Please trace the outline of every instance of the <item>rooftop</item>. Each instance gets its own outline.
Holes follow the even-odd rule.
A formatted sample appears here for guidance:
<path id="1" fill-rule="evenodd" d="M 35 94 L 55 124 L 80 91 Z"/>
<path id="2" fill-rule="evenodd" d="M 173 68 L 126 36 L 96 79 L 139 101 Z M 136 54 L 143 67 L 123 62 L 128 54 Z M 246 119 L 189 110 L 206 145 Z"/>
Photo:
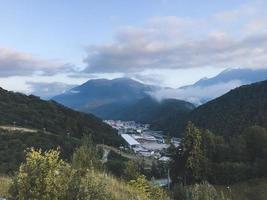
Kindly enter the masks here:
<path id="1" fill-rule="evenodd" d="M 121 134 L 121 137 L 131 146 L 136 145 L 140 145 L 140 143 L 133 138 L 133 137 L 128 134 Z"/>

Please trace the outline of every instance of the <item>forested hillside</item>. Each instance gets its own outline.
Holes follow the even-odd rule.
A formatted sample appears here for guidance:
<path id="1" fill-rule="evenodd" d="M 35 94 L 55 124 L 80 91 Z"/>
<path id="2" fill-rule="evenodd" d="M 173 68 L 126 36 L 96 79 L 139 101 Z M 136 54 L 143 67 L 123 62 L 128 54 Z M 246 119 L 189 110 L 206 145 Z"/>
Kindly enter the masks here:
<path id="1" fill-rule="evenodd" d="M 190 120 L 199 127 L 208 129 L 214 132 L 214 133 L 226 136 L 230 136 L 242 133 L 246 128 L 254 125 L 258 125 L 267 128 L 267 81 L 263 81 L 249 85 L 242 86 L 229 92 L 226 94 L 199 107 L 193 111 L 190 115 Z"/>
<path id="2" fill-rule="evenodd" d="M 42 132 L 32 132 L 12 131 L 8 131 L 0 128 L 0 174 L 13 174 L 18 168 L 21 163 L 24 162 L 25 152 L 28 148 L 32 148 L 33 147 L 37 149 L 41 149 L 45 151 L 47 150 L 59 148 L 62 152 L 61 157 L 69 161 L 72 155 L 75 148 L 80 144 L 80 140 L 70 137 L 60 135 L 50 134 Z"/>
<path id="3" fill-rule="evenodd" d="M 68 135 L 72 137 L 78 138 L 82 137 L 84 133 L 91 134 L 93 139 L 95 143 L 100 143 L 104 142 L 111 145 L 118 145 L 121 143 L 121 139 L 117 135 L 115 131 L 109 126 L 104 123 L 99 119 L 93 115 L 81 113 L 70 109 L 63 106 L 53 101 L 47 101 L 41 100 L 37 97 L 33 96 L 27 96 L 23 94 L 10 92 L 0 88 L 0 125 L 13 125 L 38 129 L 58 135 L 64 136 Z"/>
<path id="4" fill-rule="evenodd" d="M 175 135 L 178 135 L 182 132 L 183 128 L 186 124 L 186 120 L 190 111 L 196 107 L 194 105 L 188 102 L 180 100 L 174 99 L 165 99 L 161 101 L 156 100 L 149 96 L 148 96 L 135 103 L 136 104 L 126 106 L 116 110 L 112 115 L 112 119 L 124 120 L 129 121 L 133 120 L 134 121 L 144 123 L 149 123 L 153 129 L 165 131 L 165 134 Z"/>

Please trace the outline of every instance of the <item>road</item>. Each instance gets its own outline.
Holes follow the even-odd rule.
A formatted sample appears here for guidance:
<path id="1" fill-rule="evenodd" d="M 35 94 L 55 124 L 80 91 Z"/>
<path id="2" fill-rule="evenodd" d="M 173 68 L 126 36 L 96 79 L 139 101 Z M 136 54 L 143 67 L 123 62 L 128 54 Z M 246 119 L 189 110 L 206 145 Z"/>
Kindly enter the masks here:
<path id="1" fill-rule="evenodd" d="M 124 152 L 114 147 L 109 146 L 107 145 L 99 144 L 98 146 L 102 147 L 105 153 L 105 150 L 113 151 L 122 156 L 128 159 L 133 160 L 140 160 L 144 159 L 146 165 L 151 166 L 154 160 L 155 159 L 149 158 L 145 158 L 135 154 L 129 153 Z"/>

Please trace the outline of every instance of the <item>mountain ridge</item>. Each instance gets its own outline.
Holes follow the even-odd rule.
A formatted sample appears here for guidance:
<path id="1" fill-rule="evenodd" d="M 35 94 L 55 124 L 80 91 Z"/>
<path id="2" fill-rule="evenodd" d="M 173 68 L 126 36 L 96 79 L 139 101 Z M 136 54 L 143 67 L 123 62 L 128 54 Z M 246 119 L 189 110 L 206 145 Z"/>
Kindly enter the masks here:
<path id="1" fill-rule="evenodd" d="M 217 133 L 225 136 L 229 136 L 239 134 L 243 132 L 245 128 L 250 126 L 257 125 L 267 128 L 267 80 L 263 81 L 241 86 L 223 95 L 200 106 L 191 112 L 189 119 L 198 126 L 202 128 L 208 129 Z"/>
<path id="2" fill-rule="evenodd" d="M 40 130 L 46 129 L 49 132 L 61 135 L 66 135 L 67 132 L 70 132 L 71 136 L 78 138 L 82 137 L 84 133 L 90 133 L 96 143 L 102 143 L 103 138 L 107 140 L 107 142 L 111 135 L 114 140 L 110 140 L 110 144 L 115 143 L 119 146 L 120 140 L 117 136 L 116 132 L 110 127 L 104 123 L 98 118 L 91 114 L 87 114 L 75 111 L 60 104 L 52 100 L 48 101 L 42 100 L 38 97 L 31 95 L 28 96 L 24 94 L 12 92 L 0 88 L 0 125 L 9 125 L 15 123 L 19 126 L 39 129 Z"/>

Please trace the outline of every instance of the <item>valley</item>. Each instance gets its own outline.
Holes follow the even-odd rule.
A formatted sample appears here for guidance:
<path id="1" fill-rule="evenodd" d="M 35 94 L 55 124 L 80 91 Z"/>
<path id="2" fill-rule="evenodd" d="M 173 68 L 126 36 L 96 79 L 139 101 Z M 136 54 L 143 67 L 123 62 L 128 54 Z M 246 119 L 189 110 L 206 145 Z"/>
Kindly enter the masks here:
<path id="1" fill-rule="evenodd" d="M 49 0 L 0 0 L 0 200 L 267 200 L 267 1 L 261 0 L 212 1 L 180 0 L 96 0 L 57 1 Z"/>
<path id="2" fill-rule="evenodd" d="M 122 137 L 128 145 L 125 147 L 119 147 L 124 150 L 129 150 L 142 157 L 152 158 L 156 159 L 160 161 L 166 162 L 170 161 L 170 157 L 166 155 L 167 150 L 172 144 L 176 148 L 179 146 L 180 140 L 179 138 L 169 137 L 161 131 L 155 131 L 151 130 L 149 124 L 145 124 L 137 123 L 133 121 L 109 120 L 105 120 L 104 122 L 110 125 L 118 131 L 118 135 Z"/>

